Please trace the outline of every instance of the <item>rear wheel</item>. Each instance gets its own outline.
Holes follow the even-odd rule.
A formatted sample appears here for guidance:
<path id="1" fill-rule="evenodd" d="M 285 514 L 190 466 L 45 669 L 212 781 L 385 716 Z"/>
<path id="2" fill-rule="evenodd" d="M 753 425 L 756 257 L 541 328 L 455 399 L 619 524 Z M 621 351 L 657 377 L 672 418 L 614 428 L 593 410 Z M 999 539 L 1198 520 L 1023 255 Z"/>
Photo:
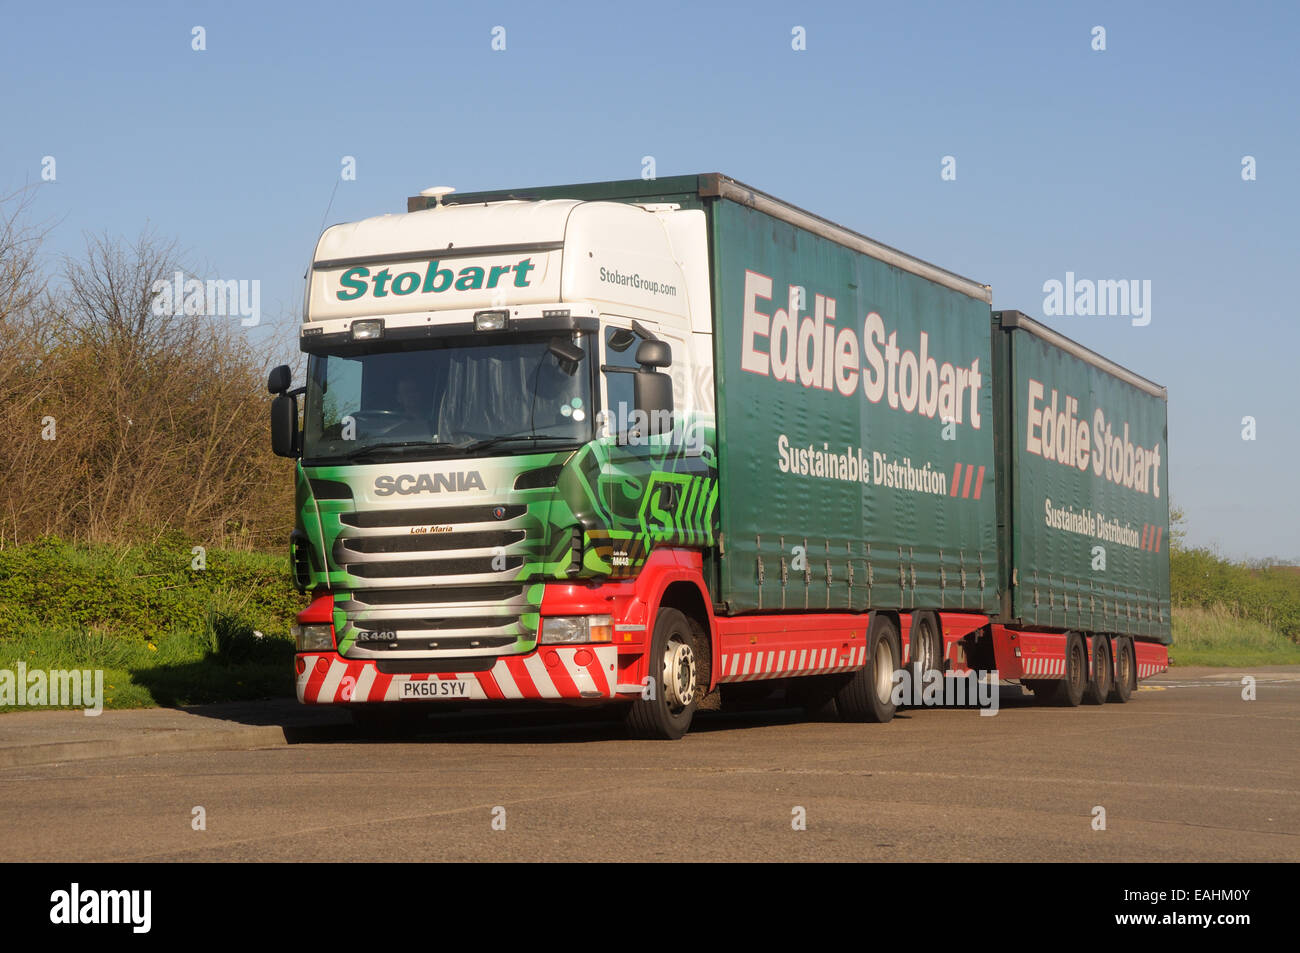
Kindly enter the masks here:
<path id="1" fill-rule="evenodd" d="M 1070 632 L 1067 636 L 1066 653 L 1066 670 L 1065 677 L 1057 694 L 1061 703 L 1069 707 L 1076 707 L 1081 704 L 1089 679 L 1086 647 L 1082 635 Z"/>
<path id="2" fill-rule="evenodd" d="M 1122 636 L 1115 641 L 1115 680 L 1109 698 L 1112 702 L 1123 703 L 1129 702 L 1136 687 L 1136 673 L 1135 648 L 1132 639 Z"/>
<path id="3" fill-rule="evenodd" d="M 1110 643 L 1105 635 L 1095 635 L 1092 644 L 1092 673 L 1088 683 L 1085 698 L 1090 705 L 1104 705 L 1114 682 Z"/>
<path id="4" fill-rule="evenodd" d="M 924 676 L 929 672 L 943 672 L 942 639 L 938 625 L 934 617 L 928 614 L 914 615 L 909 637 L 909 662 L 908 666 L 912 683 L 918 690 L 925 685 Z"/>
<path id="5" fill-rule="evenodd" d="M 892 720 L 896 707 L 893 701 L 893 676 L 901 659 L 899 634 L 895 623 L 886 615 L 876 615 L 870 627 L 865 665 L 854 673 L 835 693 L 836 708 L 841 718 L 846 721 L 885 723 Z"/>
<path id="6" fill-rule="evenodd" d="M 626 714 L 626 724 L 633 737 L 672 740 L 680 739 L 689 728 L 705 687 L 699 684 L 702 667 L 701 660 L 705 645 L 697 626 L 680 611 L 672 608 L 662 608 L 657 616 L 651 643 L 649 683 L 641 697 L 632 702 Z"/>

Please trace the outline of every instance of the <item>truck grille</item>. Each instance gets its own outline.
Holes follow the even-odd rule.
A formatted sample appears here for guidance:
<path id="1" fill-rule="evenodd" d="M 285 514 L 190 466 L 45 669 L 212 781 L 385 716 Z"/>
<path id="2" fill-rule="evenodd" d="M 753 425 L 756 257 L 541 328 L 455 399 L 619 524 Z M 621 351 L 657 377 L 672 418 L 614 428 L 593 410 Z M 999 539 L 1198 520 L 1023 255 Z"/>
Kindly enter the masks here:
<path id="1" fill-rule="evenodd" d="M 354 591 L 349 599 L 335 604 L 347 614 L 355 630 L 355 641 L 345 654 L 352 658 L 424 659 L 494 657 L 513 649 L 517 641 L 519 616 L 531 609 L 523 586 L 453 586 L 445 589 L 418 588 L 404 589 L 367 588 Z"/>
<path id="2" fill-rule="evenodd" d="M 413 509 L 389 510 L 369 510 L 342 514 L 339 519 L 343 524 L 359 528 L 386 528 L 428 525 L 449 525 L 471 523 L 490 523 L 514 519 L 526 513 L 525 505 L 503 505 L 502 514 L 498 517 L 495 505 L 474 505 Z"/>
<path id="3" fill-rule="evenodd" d="M 374 657 L 378 657 L 393 653 L 419 651 L 424 655 L 450 654 L 465 655 L 480 650 L 498 650 L 513 646 L 516 640 L 513 635 L 499 636 L 451 634 L 445 636 L 439 635 L 421 636 L 417 645 L 409 638 L 392 642 L 369 642 L 365 644 L 365 650 Z M 359 653 L 353 652 L 349 656 L 355 656 Z"/>
<path id="4" fill-rule="evenodd" d="M 348 618 L 343 641 L 347 658 L 367 658 L 429 670 L 436 664 L 498 658 L 529 646 L 533 633 L 520 622 L 524 615 L 538 612 L 518 576 L 527 559 L 535 559 L 528 534 L 542 531 L 541 523 L 522 502 L 493 501 L 419 507 L 389 506 L 339 513 L 339 532 L 330 549 L 330 568 L 341 569 L 353 580 L 334 604 Z"/>
<path id="5" fill-rule="evenodd" d="M 495 586 L 478 586 L 396 589 L 378 588 L 359 590 L 352 594 L 352 602 L 366 606 L 401 606 L 462 603 L 471 604 L 486 604 L 516 600 L 521 596 L 520 586 L 499 585 Z"/>
<path id="6" fill-rule="evenodd" d="M 355 579 L 345 599 L 336 603 L 350 623 L 347 657 L 406 661 L 487 658 L 515 651 L 516 645 L 530 640 L 520 616 L 537 610 L 526 598 L 526 588 L 516 579 L 528 556 L 527 506 L 515 503 L 474 504 L 416 508 L 387 507 L 342 513 L 339 518 L 342 528 L 331 549 L 331 564 Z"/>
<path id="7" fill-rule="evenodd" d="M 345 569 L 352 575 L 373 579 L 386 579 L 437 576 L 463 576 L 517 571 L 523 564 L 523 556 L 501 557 L 500 561 L 494 566 L 494 556 L 477 558 L 462 558 L 435 560 L 353 563 L 347 564 Z"/>
<path id="8" fill-rule="evenodd" d="M 487 548 L 509 545 L 523 540 L 526 536 L 525 530 L 520 529 L 503 532 L 477 532 L 409 535 L 399 536 L 371 536 L 347 538 L 342 541 L 345 549 L 352 552 L 365 554 L 376 553 L 405 553 Z"/>

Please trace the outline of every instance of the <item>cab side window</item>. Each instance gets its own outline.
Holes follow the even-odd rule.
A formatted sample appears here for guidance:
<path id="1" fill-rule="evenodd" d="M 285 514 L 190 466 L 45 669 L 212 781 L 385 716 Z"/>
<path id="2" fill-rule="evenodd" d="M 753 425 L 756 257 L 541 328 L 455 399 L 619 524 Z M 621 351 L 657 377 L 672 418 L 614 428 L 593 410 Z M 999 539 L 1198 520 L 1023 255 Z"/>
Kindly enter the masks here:
<path id="1" fill-rule="evenodd" d="M 627 429 L 627 423 L 634 409 L 634 375 L 627 373 L 605 373 L 607 401 L 605 410 L 609 418 L 610 433 L 619 433 Z M 640 339 L 628 328 L 608 327 L 604 333 L 604 365 L 634 369 L 638 367 L 635 358 L 636 346 Z"/>

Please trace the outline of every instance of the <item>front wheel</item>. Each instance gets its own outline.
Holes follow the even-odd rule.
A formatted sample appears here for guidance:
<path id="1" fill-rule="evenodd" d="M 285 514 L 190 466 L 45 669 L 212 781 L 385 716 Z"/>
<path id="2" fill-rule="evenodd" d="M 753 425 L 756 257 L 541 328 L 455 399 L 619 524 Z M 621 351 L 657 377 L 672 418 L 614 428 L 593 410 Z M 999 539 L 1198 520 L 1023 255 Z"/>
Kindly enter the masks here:
<path id="1" fill-rule="evenodd" d="M 649 680 L 640 697 L 632 702 L 626 714 L 626 724 L 633 737 L 672 740 L 680 739 L 689 728 L 705 687 L 700 685 L 703 668 L 701 661 L 705 645 L 697 626 L 677 609 L 665 608 L 658 612 L 651 643 Z"/>

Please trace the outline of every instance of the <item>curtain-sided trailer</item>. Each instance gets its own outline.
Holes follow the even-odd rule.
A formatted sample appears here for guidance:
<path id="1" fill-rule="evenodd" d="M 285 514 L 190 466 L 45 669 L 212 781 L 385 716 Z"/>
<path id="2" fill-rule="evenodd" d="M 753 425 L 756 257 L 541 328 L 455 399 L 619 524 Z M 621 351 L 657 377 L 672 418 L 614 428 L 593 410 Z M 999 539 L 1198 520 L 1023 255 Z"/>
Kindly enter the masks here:
<path id="1" fill-rule="evenodd" d="M 361 716 L 401 717 L 429 702 L 543 700 L 624 705 L 635 732 L 675 738 L 738 683 L 779 681 L 810 708 L 832 704 L 844 719 L 888 721 L 899 703 L 924 703 L 963 672 L 984 692 L 993 678 L 1021 680 L 1039 699 L 1127 701 L 1139 678 L 1166 668 L 1169 618 L 1167 467 L 1164 390 L 1016 312 L 992 312 L 990 289 L 878 243 L 718 174 L 458 195 L 442 190 L 410 200 L 408 212 L 326 230 L 313 261 L 300 343 L 310 357 L 301 428 L 286 372 L 272 374 L 274 442 L 298 463 L 299 522 L 292 542 L 296 581 L 314 600 L 299 617 L 298 687 L 303 702 L 348 704 Z"/>

